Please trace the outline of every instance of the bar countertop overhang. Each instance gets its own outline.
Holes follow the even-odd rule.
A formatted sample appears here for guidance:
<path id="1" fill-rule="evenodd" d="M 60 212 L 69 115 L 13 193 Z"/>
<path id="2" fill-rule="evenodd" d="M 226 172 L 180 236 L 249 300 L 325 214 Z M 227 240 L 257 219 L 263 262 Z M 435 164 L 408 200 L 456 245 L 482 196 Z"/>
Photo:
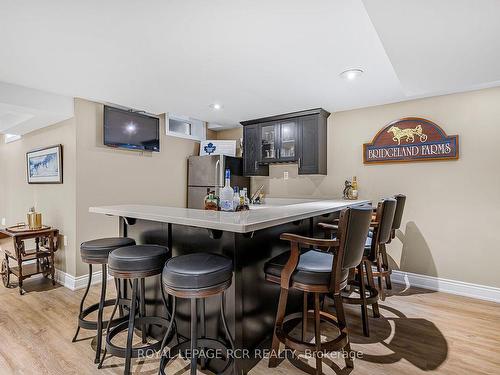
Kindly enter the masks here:
<path id="1" fill-rule="evenodd" d="M 89 212 L 115 216 L 190 226 L 240 233 L 246 233 L 294 221 L 301 220 L 341 210 L 346 207 L 371 203 L 369 200 L 350 200 L 332 199 L 328 200 L 312 199 L 300 199 L 268 198 L 267 203 L 259 206 L 253 206 L 249 211 L 233 212 L 223 212 L 152 205 L 118 205 L 90 207 Z"/>

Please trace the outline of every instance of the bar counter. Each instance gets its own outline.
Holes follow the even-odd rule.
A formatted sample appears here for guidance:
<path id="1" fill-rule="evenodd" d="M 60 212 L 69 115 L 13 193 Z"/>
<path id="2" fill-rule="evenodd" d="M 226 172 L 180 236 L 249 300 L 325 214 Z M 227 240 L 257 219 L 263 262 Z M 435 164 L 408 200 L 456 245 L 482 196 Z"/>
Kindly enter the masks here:
<path id="1" fill-rule="evenodd" d="M 245 374 L 261 359 L 255 357 L 255 351 L 270 347 L 273 327 L 279 293 L 279 287 L 265 281 L 263 270 L 264 263 L 273 256 L 288 250 L 289 243 L 280 240 L 279 235 L 286 232 L 309 236 L 314 236 L 316 224 L 322 221 L 329 221 L 336 217 L 343 208 L 371 203 L 365 200 L 348 201 L 344 200 L 288 199 L 268 198 L 265 205 L 252 206 L 250 211 L 238 212 L 223 212 L 145 205 L 125 205 L 90 207 L 89 212 L 119 217 L 120 223 L 120 235 L 134 238 L 138 244 L 155 244 L 167 246 L 172 250 L 172 256 L 200 252 L 211 252 L 225 255 L 234 261 L 234 273 L 232 286 L 226 293 L 226 312 L 229 328 L 242 358 L 235 359 L 234 374 Z M 225 339 L 222 333 L 219 309 L 220 305 L 218 298 L 209 298 L 206 305 L 207 337 L 217 337 Z M 160 281 L 159 277 L 146 279 L 147 311 L 156 314 L 163 314 L 160 291 Z M 189 336 L 189 303 L 184 300 L 178 300 L 177 309 L 177 327 L 182 336 Z M 300 311 L 300 296 L 292 294 L 289 300 L 289 306 L 295 306 Z M 153 337 L 161 338 L 163 332 L 152 329 L 150 333 Z"/>

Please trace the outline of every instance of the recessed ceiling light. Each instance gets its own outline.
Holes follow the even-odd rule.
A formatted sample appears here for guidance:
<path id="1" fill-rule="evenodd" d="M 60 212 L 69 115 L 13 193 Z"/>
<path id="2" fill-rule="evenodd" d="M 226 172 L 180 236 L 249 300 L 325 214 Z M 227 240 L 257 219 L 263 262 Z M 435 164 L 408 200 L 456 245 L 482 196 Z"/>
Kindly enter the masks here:
<path id="1" fill-rule="evenodd" d="M 359 69 L 351 69 L 344 71 L 341 73 L 340 74 L 341 77 L 347 80 L 353 80 L 357 78 L 363 74 L 364 72 L 363 70 Z"/>
<path id="2" fill-rule="evenodd" d="M 214 110 L 218 110 L 222 109 L 222 105 L 218 103 L 214 103 L 209 106 L 209 107 Z"/>

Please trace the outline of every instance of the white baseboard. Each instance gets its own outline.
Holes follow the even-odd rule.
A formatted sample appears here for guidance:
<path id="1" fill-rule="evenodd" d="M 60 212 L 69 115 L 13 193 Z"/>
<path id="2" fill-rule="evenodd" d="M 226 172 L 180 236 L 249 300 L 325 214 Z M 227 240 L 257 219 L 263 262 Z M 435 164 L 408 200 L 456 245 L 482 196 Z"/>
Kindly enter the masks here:
<path id="1" fill-rule="evenodd" d="M 395 270 L 393 270 L 391 280 L 395 283 L 431 290 L 447 293 L 500 303 L 500 288 L 493 287 L 476 284 L 453 280 L 417 274 Z M 56 269 L 56 282 L 71 290 L 78 290 L 86 287 L 88 280 L 88 275 L 75 277 Z M 92 285 L 97 284 L 101 282 L 101 270 L 92 273 Z M 108 279 L 112 278 L 108 274 Z"/>
<path id="2" fill-rule="evenodd" d="M 57 282 L 67 288 L 73 291 L 80 289 L 86 288 L 88 281 L 88 275 L 78 276 L 80 277 L 75 277 L 64 272 L 56 269 L 55 276 Z M 91 285 L 97 284 L 101 282 L 102 275 L 102 271 L 100 270 L 92 273 L 92 278 Z M 108 275 L 108 279 L 113 278 Z"/>
<path id="3" fill-rule="evenodd" d="M 393 270 L 391 280 L 395 283 L 403 284 L 415 287 L 447 293 L 500 303 L 500 288 L 493 287 L 453 280 L 430 276 L 423 275 L 400 271 Z"/>

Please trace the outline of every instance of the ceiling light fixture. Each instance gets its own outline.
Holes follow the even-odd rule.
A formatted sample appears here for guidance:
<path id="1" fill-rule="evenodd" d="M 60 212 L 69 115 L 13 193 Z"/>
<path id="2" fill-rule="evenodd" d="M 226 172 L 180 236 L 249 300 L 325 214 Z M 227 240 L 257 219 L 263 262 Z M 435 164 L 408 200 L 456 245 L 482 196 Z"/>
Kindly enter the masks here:
<path id="1" fill-rule="evenodd" d="M 211 104 L 209 107 L 214 110 L 218 110 L 222 109 L 222 105 L 217 103 L 213 103 L 215 104 Z"/>
<path id="2" fill-rule="evenodd" d="M 349 69 L 340 73 L 340 78 L 341 77 L 347 80 L 351 81 L 357 78 L 363 74 L 364 72 L 363 70 L 359 69 Z"/>

